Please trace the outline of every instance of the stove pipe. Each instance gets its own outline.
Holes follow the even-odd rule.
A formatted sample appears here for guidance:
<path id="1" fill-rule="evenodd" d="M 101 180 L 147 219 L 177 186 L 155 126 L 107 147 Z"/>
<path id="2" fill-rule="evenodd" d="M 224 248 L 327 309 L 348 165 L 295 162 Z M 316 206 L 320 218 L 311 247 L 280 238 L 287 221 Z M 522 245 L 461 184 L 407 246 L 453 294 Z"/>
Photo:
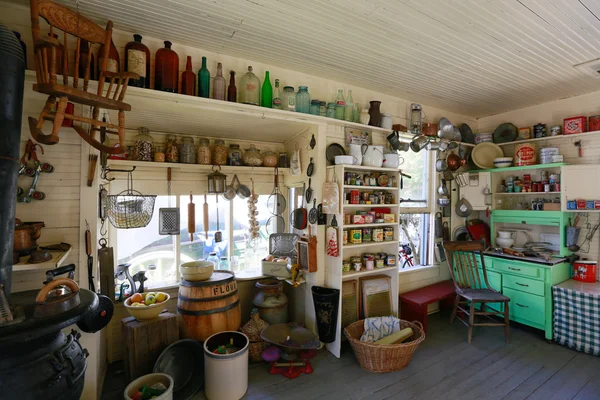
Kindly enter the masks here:
<path id="1" fill-rule="evenodd" d="M 5 295 L 10 296 L 12 277 L 14 234 L 14 225 L 16 209 L 16 198 L 20 145 L 25 69 L 25 58 L 19 41 L 12 32 L 0 23 L 0 78 L 0 216 L 0 284 L 4 285 Z"/>

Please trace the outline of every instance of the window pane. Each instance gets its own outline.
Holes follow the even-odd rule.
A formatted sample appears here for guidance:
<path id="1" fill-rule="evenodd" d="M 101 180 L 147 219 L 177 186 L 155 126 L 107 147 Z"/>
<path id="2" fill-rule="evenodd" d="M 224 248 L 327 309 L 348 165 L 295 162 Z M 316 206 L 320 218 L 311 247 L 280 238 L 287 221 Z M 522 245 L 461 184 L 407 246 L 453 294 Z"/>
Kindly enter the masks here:
<path id="1" fill-rule="evenodd" d="M 257 209 L 258 214 L 256 218 L 259 225 L 259 236 L 257 239 L 250 241 L 248 200 L 242 199 L 236 197 L 233 201 L 233 228 L 234 232 L 233 253 L 233 260 L 237 259 L 238 267 L 232 267 L 235 272 L 240 272 L 260 274 L 261 268 L 261 260 L 268 255 L 268 241 L 269 235 L 266 228 L 267 222 L 271 216 L 267 206 L 268 195 L 258 196 Z"/>
<path id="2" fill-rule="evenodd" d="M 428 257 L 429 253 L 428 249 L 429 235 L 429 214 L 400 214 L 400 252 L 399 263 L 400 267 L 408 268 L 412 265 L 427 265 L 429 261 Z"/>
<path id="3" fill-rule="evenodd" d="M 140 271 L 146 271 L 147 282 L 144 287 L 155 287 L 173 284 L 179 282 L 175 266 L 175 254 L 173 249 L 174 237 L 159 235 L 159 208 L 168 207 L 168 196 L 158 196 L 155 203 L 155 207 L 152 219 L 146 227 L 134 229 L 116 229 L 117 257 L 118 264 L 131 263 L 129 270 L 132 275 Z M 176 198 L 172 197 L 171 206 L 174 204 Z"/>
<path id="4" fill-rule="evenodd" d="M 205 259 L 209 257 L 210 252 L 216 252 L 218 257 L 229 256 L 229 220 L 230 202 L 225 200 L 221 196 L 218 200 L 218 205 L 216 195 L 208 195 L 207 200 L 209 215 L 208 238 L 206 238 L 203 218 L 204 214 L 204 195 L 193 195 L 193 202 L 195 205 L 195 231 L 192 242 L 188 229 L 188 205 L 190 201 L 189 195 L 180 197 L 181 220 L 180 239 L 180 258 L 182 263 L 184 262 Z M 222 241 L 217 243 L 214 239 L 216 231 L 220 231 L 222 235 Z M 217 207 L 219 223 L 217 224 Z"/>
<path id="5" fill-rule="evenodd" d="M 429 160 L 429 152 L 424 150 L 417 153 L 409 152 L 403 154 L 404 162 L 401 167 L 403 173 L 411 176 L 411 179 L 403 178 L 403 188 L 401 191 L 401 198 L 405 200 L 409 199 L 414 200 L 411 202 L 402 202 L 401 206 L 406 208 L 427 207 L 429 170 L 428 166 Z M 420 201 L 414 201 L 415 200 L 422 200 Z"/>

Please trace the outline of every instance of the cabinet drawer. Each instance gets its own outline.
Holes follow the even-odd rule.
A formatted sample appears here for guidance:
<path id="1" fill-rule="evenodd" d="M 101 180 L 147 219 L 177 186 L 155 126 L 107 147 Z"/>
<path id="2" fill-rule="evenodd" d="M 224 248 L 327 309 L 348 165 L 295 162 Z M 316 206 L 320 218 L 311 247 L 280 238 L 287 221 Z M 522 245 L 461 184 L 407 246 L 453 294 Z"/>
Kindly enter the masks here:
<path id="1" fill-rule="evenodd" d="M 505 286 L 503 290 L 503 294 L 511 299 L 509 306 L 509 314 L 510 318 L 523 323 L 529 322 L 542 327 L 545 323 L 545 298 L 543 297 L 511 289 Z"/>
<path id="2" fill-rule="evenodd" d="M 517 276 L 506 274 L 505 273 L 503 281 L 503 287 L 518 290 L 540 296 L 545 296 L 545 283 L 542 281 L 535 280 Z"/>
<path id="3" fill-rule="evenodd" d="M 501 260 L 495 259 L 493 266 L 494 270 L 523 276 L 528 277 L 537 278 L 539 279 L 544 277 L 540 268 L 535 266 L 529 265 L 528 264 L 516 261 Z"/>

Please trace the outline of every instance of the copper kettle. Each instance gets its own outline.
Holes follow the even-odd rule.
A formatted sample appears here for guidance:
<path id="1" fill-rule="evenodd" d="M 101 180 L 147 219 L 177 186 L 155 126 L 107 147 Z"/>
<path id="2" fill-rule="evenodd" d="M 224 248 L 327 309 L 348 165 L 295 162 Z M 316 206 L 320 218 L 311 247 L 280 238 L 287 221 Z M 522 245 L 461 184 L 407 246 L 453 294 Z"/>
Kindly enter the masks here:
<path id="1" fill-rule="evenodd" d="M 448 166 L 448 170 L 453 171 L 454 171 L 458 170 L 461 166 L 461 157 L 454 153 L 450 153 L 447 157 L 446 161 Z"/>
<path id="2" fill-rule="evenodd" d="M 31 249 L 32 252 L 37 246 L 36 240 L 40 237 L 41 233 L 41 228 L 45 227 L 44 222 L 23 222 L 15 226 L 14 239 L 14 252 L 20 252 Z"/>

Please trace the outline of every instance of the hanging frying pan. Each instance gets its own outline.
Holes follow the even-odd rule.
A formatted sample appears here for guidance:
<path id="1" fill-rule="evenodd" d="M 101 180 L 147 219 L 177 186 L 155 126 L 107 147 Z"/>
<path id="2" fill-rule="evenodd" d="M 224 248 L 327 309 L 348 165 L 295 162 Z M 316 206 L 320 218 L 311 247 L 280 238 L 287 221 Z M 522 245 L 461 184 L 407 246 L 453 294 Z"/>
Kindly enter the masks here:
<path id="1" fill-rule="evenodd" d="M 318 221 L 318 211 L 316 205 L 316 199 L 313 199 L 313 206 L 308 215 L 308 219 L 310 224 L 316 224 Z"/>
<path id="2" fill-rule="evenodd" d="M 302 205 L 298 208 L 293 211 L 291 215 L 292 225 L 295 229 L 300 230 L 304 230 L 307 225 L 307 211 L 304 206 L 305 200 L 305 196 L 302 196 Z M 303 185 L 303 189 L 302 193 L 305 193 L 306 188 L 304 183 Z"/>
<path id="3" fill-rule="evenodd" d="M 309 202 L 312 200 L 313 190 L 311 187 L 311 178 L 309 178 L 308 188 L 305 193 L 306 201 Z"/>

